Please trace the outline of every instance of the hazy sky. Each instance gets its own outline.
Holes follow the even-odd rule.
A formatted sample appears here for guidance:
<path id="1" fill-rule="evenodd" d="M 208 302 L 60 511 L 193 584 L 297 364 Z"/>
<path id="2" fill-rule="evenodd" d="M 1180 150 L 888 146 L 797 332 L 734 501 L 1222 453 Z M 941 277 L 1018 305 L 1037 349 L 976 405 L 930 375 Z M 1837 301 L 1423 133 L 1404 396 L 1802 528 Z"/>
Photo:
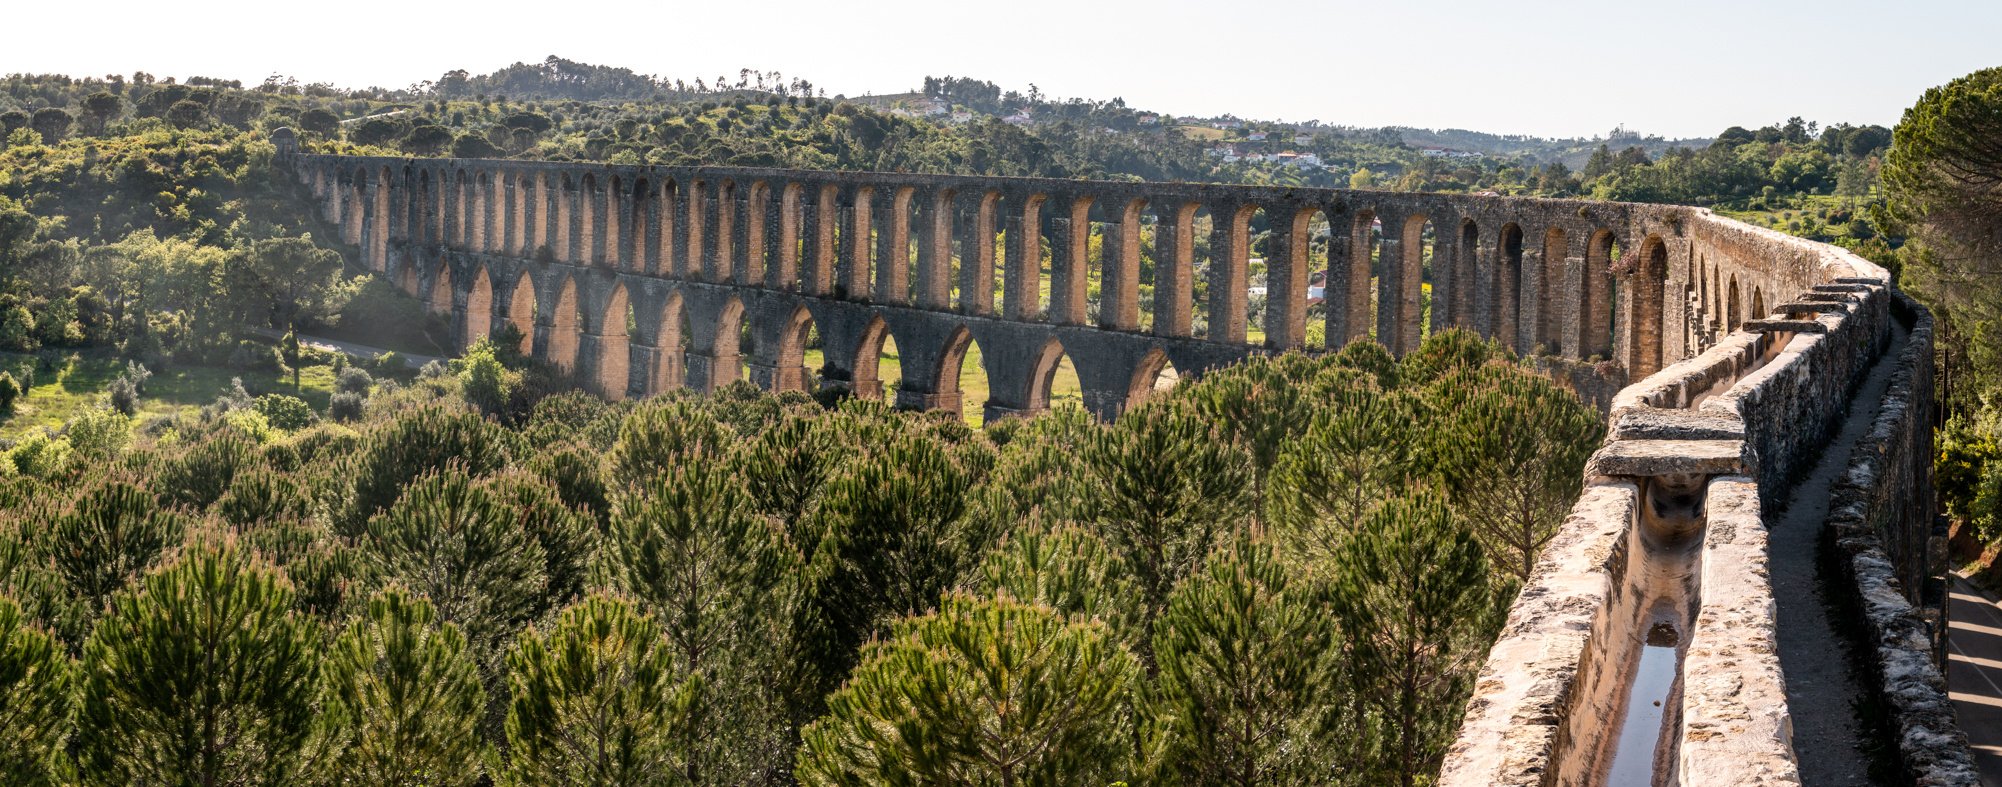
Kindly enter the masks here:
<path id="1" fill-rule="evenodd" d="M 1651 3 L 1457 0 L 1132 2 L 1013 0 L 1007 2 L 786 0 L 685 2 L 490 2 L 218 0 L 11 3 L 0 71 L 216 76 L 254 83 L 273 73 L 346 86 L 405 86 L 459 67 L 478 73 L 551 55 L 692 81 L 748 67 L 808 78 L 832 94 L 914 90 L 926 74 L 973 76 L 1025 91 L 1031 82 L 1052 97 L 1124 98 L 1130 106 L 1182 114 L 1219 114 L 1368 126 L 1454 127 L 1551 136 L 1592 136 L 1619 126 L 1667 136 L 1710 136 L 1730 125 L 1760 126 L 1798 114 L 1814 121 L 1892 124 L 1924 89 L 1981 68 L 2002 65 L 2002 0 L 1687 0 Z"/>

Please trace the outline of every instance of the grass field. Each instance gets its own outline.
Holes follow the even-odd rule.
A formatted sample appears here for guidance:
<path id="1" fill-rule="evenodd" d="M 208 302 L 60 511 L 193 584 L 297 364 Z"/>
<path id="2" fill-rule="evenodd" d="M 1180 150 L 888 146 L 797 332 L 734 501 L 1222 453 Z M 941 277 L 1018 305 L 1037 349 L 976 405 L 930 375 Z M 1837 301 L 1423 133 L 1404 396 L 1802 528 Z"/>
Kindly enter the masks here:
<path id="1" fill-rule="evenodd" d="M 1175 129 L 1188 138 L 1204 141 L 1216 141 L 1225 138 L 1227 134 L 1226 130 L 1200 126 L 1180 126 Z"/>
<path id="2" fill-rule="evenodd" d="M 14 415 L 0 418 L 0 438 L 15 439 L 37 428 L 57 428 L 90 408 L 106 406 L 106 387 L 125 367 L 125 361 L 107 353 L 81 352 L 62 355 L 55 368 L 39 368 L 36 356 L 0 352 L 0 368 L 24 380 L 26 371 L 34 370 L 34 386 L 16 404 Z M 324 410 L 331 393 L 334 374 L 326 365 L 302 369 L 300 389 L 293 390 L 290 375 L 195 366 L 182 366 L 156 371 L 146 385 L 135 422 L 192 411 L 212 401 L 230 386 L 232 378 L 240 378 L 251 394 L 284 393 L 302 397 L 317 410 Z"/>

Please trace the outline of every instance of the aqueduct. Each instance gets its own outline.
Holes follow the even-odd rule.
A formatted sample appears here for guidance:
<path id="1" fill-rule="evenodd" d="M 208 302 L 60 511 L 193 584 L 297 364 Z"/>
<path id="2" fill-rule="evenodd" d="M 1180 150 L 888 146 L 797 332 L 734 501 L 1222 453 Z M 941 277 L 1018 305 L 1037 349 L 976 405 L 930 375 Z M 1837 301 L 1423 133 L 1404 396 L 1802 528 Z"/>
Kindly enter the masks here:
<path id="1" fill-rule="evenodd" d="M 1842 576 L 1860 599 L 1871 656 L 1865 678 L 1894 714 L 1900 766 L 1925 783 L 1973 783 L 1938 667 L 1938 595 L 1931 541 L 1931 319 L 1879 267 L 1845 252 L 1684 207 L 1503 197 L 1213 185 L 444 159 L 393 159 L 301 154 L 289 131 L 278 132 L 279 156 L 366 265 L 449 316 L 462 343 L 515 328 L 525 348 L 616 399 L 684 386 L 710 391 L 744 376 L 771 391 L 830 385 L 877 397 L 877 353 L 893 338 L 903 372 L 894 403 L 919 410 L 982 406 L 991 417 L 1047 409 L 1051 375 L 1065 355 L 1073 361 L 1088 409 L 1112 418 L 1147 394 L 1164 365 L 1194 374 L 1262 352 L 1323 349 L 1370 337 L 1401 355 L 1432 330 L 1462 326 L 1515 347 L 1609 412 L 1609 436 L 1588 468 L 1585 491 L 1523 591 L 1483 670 L 1440 782 L 1445 785 L 1609 784 L 1653 649 L 1669 653 L 1673 678 L 1640 748 L 1653 784 L 1794 784 L 1817 742 L 1793 734 L 1801 689 L 1786 681 L 1775 609 L 1790 603 L 1768 583 L 1768 532 L 1871 378 L 1884 389 L 1818 524 L 1837 539 Z M 992 389 L 986 402 L 962 401 L 959 364 L 976 343 Z M 806 368 L 807 337 L 818 331 L 826 362 Z M 1250 244 L 1260 229 L 1270 232 L 1261 260 Z M 1307 324 L 1319 290 L 1326 322 Z"/>

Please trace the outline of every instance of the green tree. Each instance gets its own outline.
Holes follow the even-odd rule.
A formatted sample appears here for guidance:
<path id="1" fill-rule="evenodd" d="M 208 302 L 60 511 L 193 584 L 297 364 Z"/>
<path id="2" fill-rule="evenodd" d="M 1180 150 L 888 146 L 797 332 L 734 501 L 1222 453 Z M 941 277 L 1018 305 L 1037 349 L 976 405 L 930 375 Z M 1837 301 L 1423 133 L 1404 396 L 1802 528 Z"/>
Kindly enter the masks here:
<path id="1" fill-rule="evenodd" d="M 479 652 L 498 653 L 506 637 L 541 611 L 547 583 L 543 550 L 520 523 L 520 512 L 470 478 L 462 468 L 454 467 L 417 477 L 394 505 L 369 521 L 363 544 L 374 572 L 385 579 L 400 582 L 435 605 L 441 619 L 459 625 Z"/>
<path id="2" fill-rule="evenodd" d="M 685 740 L 686 710 L 696 682 L 678 677 L 658 624 L 623 601 L 593 595 L 561 613 L 548 631 L 524 630 L 508 658 L 510 697 L 506 726 L 509 761 L 500 781 L 515 785 L 644 785 L 680 783 L 686 755 L 677 745 Z"/>
<path id="3" fill-rule="evenodd" d="M 107 91 L 98 91 L 84 98 L 81 103 L 84 116 L 88 121 L 89 134 L 100 135 L 104 133 L 110 121 L 117 116 L 122 109 L 123 101 L 120 97 Z"/>
<path id="4" fill-rule="evenodd" d="M 1190 784 L 1238 786 L 1326 783 L 1347 764 L 1336 756 L 1342 743 L 1334 739 L 1339 683 L 1334 656 L 1334 624 L 1310 583 L 1294 577 L 1269 548 L 1246 540 L 1212 560 L 1207 568 L 1178 587 L 1153 636 L 1160 669 L 1153 695 L 1168 732 L 1163 774 Z"/>
<path id="5" fill-rule="evenodd" d="M 1090 519 L 1134 581 L 1141 612 L 1138 626 L 1149 631 L 1176 584 L 1200 567 L 1211 550 L 1241 528 L 1250 512 L 1248 493 L 1251 471 L 1249 458 L 1205 419 L 1171 400 L 1150 403 L 1123 416 L 1085 446 L 1086 464 L 1100 491 Z M 1152 650 L 1143 643 L 1141 658 L 1152 667 Z"/>
<path id="6" fill-rule="evenodd" d="M 1603 437 L 1604 427 L 1595 411 L 1545 378 L 1511 366 L 1490 366 L 1444 378 L 1435 387 L 1439 401 L 1429 419 L 1436 472 L 1457 510 L 1486 548 L 1491 563 L 1519 581 L 1527 582 L 1544 545 L 1555 535 L 1582 487 L 1584 465 Z"/>
<path id="7" fill-rule="evenodd" d="M 1946 341 L 1964 336 L 1967 367 L 1962 390 L 1990 391 L 2002 385 L 2002 309 L 2002 145 L 2002 67 L 1981 70 L 1928 90 L 1905 114 L 1893 132 L 1893 143 L 1881 171 L 1891 216 L 1922 242 L 1905 255 L 1906 284 L 1930 305 L 1944 313 L 1952 327 Z"/>
<path id="8" fill-rule="evenodd" d="M 340 117 L 324 109 L 314 108 L 301 112 L 298 118 L 298 124 L 301 131 L 318 135 L 325 138 L 332 138 L 338 133 L 341 124 Z"/>
<path id="9" fill-rule="evenodd" d="M 1069 621 L 1046 608 L 1007 599 L 986 600 L 955 594 L 946 596 L 935 613 L 900 623 L 890 638 L 869 646 L 849 681 L 828 699 L 828 714 L 805 728 L 795 774 L 805 785 L 950 784 L 966 785 L 1105 784 L 1131 773 L 1129 698 L 1139 679 L 1136 660 L 1098 623 Z"/>
<path id="10" fill-rule="evenodd" d="M 352 295 L 355 286 L 342 278 L 343 264 L 338 252 L 318 246 L 309 236 L 281 237 L 255 241 L 231 257 L 226 267 L 226 287 L 231 304 L 238 313 L 269 327 L 290 329 L 304 321 L 327 320 L 336 315 Z"/>
<path id="11" fill-rule="evenodd" d="M 364 616 L 349 623 L 327 651 L 318 735 L 324 761 L 316 769 L 328 784 L 417 785 L 477 784 L 482 775 L 478 723 L 486 701 L 476 664 L 458 627 L 437 621 L 432 605 L 400 588 L 390 588 L 369 599 Z"/>
<path id="12" fill-rule="evenodd" d="M 165 550 L 181 541 L 187 525 L 184 516 L 165 508 L 137 482 L 126 478 L 105 478 L 89 482 L 71 502 L 54 513 L 41 537 L 50 562 L 72 593 L 93 611 L 102 608 L 107 599 L 155 562 Z"/>
<path id="13" fill-rule="evenodd" d="M 753 513 L 748 496 L 720 459 L 695 459 L 617 498 L 606 553 L 613 586 L 631 597 L 659 621 L 665 645 L 678 672 L 700 680 L 687 705 L 686 739 L 677 746 L 685 755 L 683 775 L 690 784 L 741 784 L 761 780 L 756 768 L 769 763 L 755 754 L 783 750 L 778 733 L 783 726 L 776 687 L 783 650 L 781 634 L 791 595 L 787 584 L 797 560 L 772 522 Z"/>
<path id="14" fill-rule="evenodd" d="M 33 626 L 18 606 L 4 595 L 0 595 L 0 782 L 27 787 L 58 784 L 58 757 L 70 729 L 71 690 L 75 671 L 57 640 Z"/>
<path id="15" fill-rule="evenodd" d="M 28 126 L 41 136 L 44 145 L 55 145 L 69 133 L 75 119 L 66 111 L 56 107 L 48 107 L 35 111 Z"/>
<path id="16" fill-rule="evenodd" d="M 519 383 L 519 374 L 505 367 L 500 361 L 492 341 L 483 337 L 466 350 L 460 358 L 452 362 L 461 382 L 461 389 L 468 401 L 485 414 L 499 416 L 504 413 Z"/>
<path id="17" fill-rule="evenodd" d="M 256 563 L 247 550 L 225 543 L 192 545 L 171 565 L 147 575 L 138 586 L 119 594 L 83 648 L 84 675 L 76 748 L 83 781 L 90 784 L 289 784 L 295 779 L 299 753 L 310 730 L 317 674 L 316 629 L 293 613 L 291 586 L 279 571 Z"/>
<path id="18" fill-rule="evenodd" d="M 1369 710 L 1370 737 L 1381 741 L 1382 756 L 1369 767 L 1372 783 L 1416 784 L 1435 771 L 1459 719 L 1475 673 L 1499 617 L 1481 548 L 1437 496 L 1423 493 L 1389 500 L 1372 513 L 1339 554 L 1330 594 L 1349 663 L 1350 690 Z"/>

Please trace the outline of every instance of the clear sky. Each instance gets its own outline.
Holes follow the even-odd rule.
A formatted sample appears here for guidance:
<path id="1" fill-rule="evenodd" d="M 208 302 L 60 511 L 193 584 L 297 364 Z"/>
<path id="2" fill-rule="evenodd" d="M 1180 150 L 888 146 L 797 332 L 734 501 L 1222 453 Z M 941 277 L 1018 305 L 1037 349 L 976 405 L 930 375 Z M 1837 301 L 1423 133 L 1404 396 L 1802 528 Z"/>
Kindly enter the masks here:
<path id="1" fill-rule="evenodd" d="M 1551 136 L 1594 136 L 1618 126 L 1671 137 L 1710 136 L 1730 125 L 1755 127 L 1798 115 L 1817 121 L 1892 124 L 1924 89 L 1981 68 L 2002 65 L 2002 0 L 1674 0 L 1650 3 L 1557 0 L 1193 1 L 1012 0 L 1004 2 L 830 0 L 438 3 L 425 0 L 182 0 L 10 3 L 0 71 L 221 76 L 255 83 L 274 73 L 345 86 L 406 86 L 460 67 L 476 73 L 552 55 L 686 80 L 754 68 L 809 79 L 836 95 L 914 90 L 926 74 L 972 76 L 1024 91 L 1031 82 L 1051 97 L 1124 98 L 1131 106 L 1180 114 L 1221 114 L 1366 126 L 1450 127 Z"/>

